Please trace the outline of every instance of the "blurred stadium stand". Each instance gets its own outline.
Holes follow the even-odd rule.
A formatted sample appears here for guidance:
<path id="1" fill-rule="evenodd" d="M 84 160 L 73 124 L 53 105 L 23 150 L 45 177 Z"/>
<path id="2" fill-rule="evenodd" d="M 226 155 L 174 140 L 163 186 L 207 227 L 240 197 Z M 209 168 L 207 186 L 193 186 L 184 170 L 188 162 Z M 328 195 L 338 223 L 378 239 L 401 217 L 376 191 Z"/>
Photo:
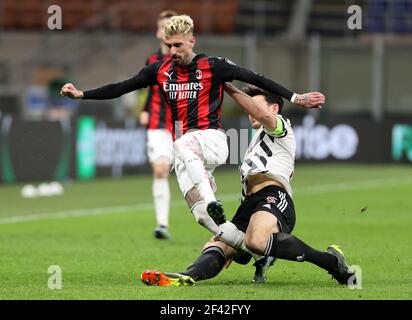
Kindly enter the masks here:
<path id="1" fill-rule="evenodd" d="M 3 101 L 15 101 L 0 104 L 3 113 L 18 113 L 26 110 L 27 93 L 32 85 L 36 74 L 44 74 L 43 86 L 52 79 L 48 71 L 66 69 L 68 75 L 81 88 L 88 88 L 124 79 L 136 73 L 143 66 L 146 56 L 157 49 L 158 43 L 154 36 L 157 15 L 161 10 L 170 9 L 191 15 L 195 21 L 195 31 L 198 36 L 197 52 L 228 56 L 237 62 L 264 74 L 298 91 L 321 90 L 327 94 L 329 104 L 321 116 L 330 114 L 353 113 L 382 118 L 383 113 L 411 113 L 412 97 L 408 85 L 412 67 L 410 60 L 412 52 L 412 0 L 206 0 L 202 1 L 182 0 L 178 1 L 156 0 L 93 0 L 89 1 L 71 0 L 0 0 L 0 96 L 4 96 Z M 47 7 L 53 4 L 62 6 L 63 30 L 52 31 L 47 29 Z M 363 8 L 363 30 L 356 32 L 347 28 L 348 8 L 353 3 Z M 105 102 L 99 116 L 106 118 L 117 114 L 109 111 L 118 101 Z M 83 101 L 79 107 L 79 113 L 97 112 L 97 106 L 84 107 Z M 226 99 L 225 103 L 230 104 L 224 109 L 230 112 L 231 99 Z M 374 113 L 374 108 L 382 111 Z M 37 87 L 33 92 L 40 92 Z"/>
<path id="2" fill-rule="evenodd" d="M 0 116 L 3 112 L 5 114 L 16 115 L 20 114 L 21 110 L 21 106 L 18 95 L 14 95 L 0 94 Z"/>
<path id="3" fill-rule="evenodd" d="M 351 147 L 349 137 L 336 135 L 343 124 L 350 124 L 359 133 L 362 146 L 352 160 L 357 161 L 391 161 L 390 149 L 392 128 L 400 124 L 397 144 L 401 146 L 397 160 L 405 160 L 412 118 L 412 91 L 409 86 L 412 72 L 412 0 L 149 0 L 0 0 L 0 154 L 0 181 L 7 182 L 39 179 L 39 173 L 32 161 L 44 165 L 42 179 L 68 174 L 67 163 L 72 163 L 70 176 L 74 176 L 75 160 L 83 146 L 77 139 L 76 125 L 81 118 L 89 119 L 101 129 L 111 124 L 127 133 L 136 126 L 136 116 L 141 110 L 145 96 L 143 89 L 114 100 L 86 100 L 74 101 L 59 96 L 60 84 L 70 81 L 82 90 L 126 79 L 134 75 L 143 67 L 147 56 L 158 49 L 159 44 L 155 36 L 157 15 L 166 8 L 191 15 L 195 22 L 196 52 L 228 57 L 237 63 L 254 70 L 298 92 L 321 91 L 326 95 L 326 104 L 322 111 L 292 107 L 287 102 L 285 112 L 301 128 L 298 143 L 302 148 L 305 162 L 319 159 L 319 148 L 329 152 Z M 245 114 L 226 96 L 222 111 L 225 128 L 247 127 Z M 125 160 L 129 155 L 130 140 L 121 140 L 115 131 L 102 147 L 109 156 L 122 152 Z M 47 7 L 58 4 L 62 9 L 62 30 L 49 30 Z M 359 5 L 362 9 L 362 30 L 350 30 L 348 26 L 348 9 L 350 5 Z M 118 175 L 122 168 L 113 156 L 113 166 L 100 168 L 102 174 Z M 56 160 L 60 157 L 63 162 L 44 162 L 42 156 L 46 149 L 49 156 Z M 321 138 L 306 133 L 313 128 L 324 134 Z M 133 166 L 131 172 L 137 173 L 150 167 Z M 59 128 L 60 135 L 53 134 L 55 126 Z M 55 145 L 66 145 L 59 150 Z M 94 140 L 87 139 L 90 147 Z M 33 137 L 37 143 L 29 143 Z"/>
<path id="4" fill-rule="evenodd" d="M 348 17 L 347 13 L 347 9 L 350 5 L 355 4 L 365 8 L 366 1 L 356 1 L 334 0 L 313 0 L 311 9 L 309 14 L 310 18 L 309 17 L 308 33 L 310 34 L 315 33 L 327 36 L 342 36 L 347 33 L 348 30 L 346 21 Z"/>
<path id="5" fill-rule="evenodd" d="M 155 28 L 153 22 L 156 18 L 157 12 L 169 8 L 191 15 L 196 21 L 196 31 L 200 33 L 214 33 L 221 34 L 237 32 L 242 33 L 254 30 L 260 33 L 274 34 L 284 32 L 287 28 L 292 17 L 297 1 L 285 0 L 217 0 L 201 1 L 183 0 L 172 2 L 161 0 L 93 0 L 89 1 L 75 0 L 66 1 L 60 0 L 1 0 L 0 5 L 0 28 L 4 30 L 46 30 L 47 12 L 48 6 L 53 4 L 63 6 L 63 27 L 65 31 L 75 30 L 81 28 L 92 30 L 99 29 L 114 29 L 133 32 L 153 32 Z M 340 36 L 345 33 L 346 8 L 353 4 L 359 5 L 366 9 L 367 24 L 369 32 L 381 32 L 412 33 L 412 0 L 303 0 L 310 4 L 308 8 L 309 22 L 307 29 L 309 34 L 314 32 L 326 35 Z"/>
<path id="6" fill-rule="evenodd" d="M 285 0 L 273 1 L 253 1 L 241 0 L 239 3 L 239 9 L 236 18 L 236 31 L 240 33 L 246 33 L 252 30 L 256 30 L 257 33 L 262 34 L 278 34 L 286 31 L 288 23 L 292 13 L 294 1 Z"/>
<path id="7" fill-rule="evenodd" d="M 395 0 L 391 1 L 379 0 L 370 0 L 368 8 L 367 20 L 368 31 L 378 33 L 392 32 L 399 34 L 412 33 L 412 0 Z"/>
<path id="8" fill-rule="evenodd" d="M 140 0 L 93 0 L 89 1 L 75 0 L 66 1 L 60 0 L 47 1 L 41 0 L 1 0 L 0 5 L 0 26 L 5 30 L 39 30 L 46 29 L 46 13 L 49 5 L 59 5 L 64 8 L 63 13 L 63 30 L 74 30 L 80 27 L 91 30 L 104 28 L 135 32 L 153 32 L 156 26 L 152 23 L 156 20 L 158 12 L 168 8 L 172 8 L 178 11 L 191 15 L 197 22 L 196 26 L 197 32 L 224 33 L 234 32 L 234 23 L 239 4 L 239 0 L 221 0 L 203 1 L 181 0 L 171 4 L 166 1 L 154 0 L 150 1 Z"/>

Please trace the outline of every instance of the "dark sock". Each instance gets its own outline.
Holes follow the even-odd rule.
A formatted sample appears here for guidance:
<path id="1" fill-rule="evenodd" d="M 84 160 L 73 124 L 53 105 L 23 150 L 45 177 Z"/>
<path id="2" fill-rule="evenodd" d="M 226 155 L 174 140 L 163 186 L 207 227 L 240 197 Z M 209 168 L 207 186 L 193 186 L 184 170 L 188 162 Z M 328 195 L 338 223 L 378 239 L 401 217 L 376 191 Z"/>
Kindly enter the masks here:
<path id="1" fill-rule="evenodd" d="M 181 274 L 190 276 L 194 280 L 196 281 L 209 279 L 215 277 L 223 268 L 226 262 L 226 258 L 224 253 L 221 248 L 214 246 L 205 249 L 200 256 L 196 259 L 194 263 L 188 267 L 186 271 Z"/>
<path id="2" fill-rule="evenodd" d="M 335 256 L 326 252 L 322 252 L 312 248 L 291 234 L 283 233 L 276 233 L 271 236 L 268 241 L 268 244 L 265 251 L 265 255 L 267 255 L 282 259 L 301 262 L 306 261 L 310 262 L 328 271 L 334 270 L 337 265 L 337 260 Z"/>

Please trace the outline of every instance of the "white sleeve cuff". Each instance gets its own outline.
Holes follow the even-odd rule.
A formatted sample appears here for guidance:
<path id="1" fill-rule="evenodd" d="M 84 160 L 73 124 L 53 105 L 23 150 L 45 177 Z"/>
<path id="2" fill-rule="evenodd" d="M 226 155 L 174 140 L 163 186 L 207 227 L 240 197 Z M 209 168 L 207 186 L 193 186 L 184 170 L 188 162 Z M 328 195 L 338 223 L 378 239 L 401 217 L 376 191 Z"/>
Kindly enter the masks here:
<path id="1" fill-rule="evenodd" d="M 297 96 L 297 95 L 295 92 L 292 96 L 290 101 L 293 103 L 294 103 Z"/>

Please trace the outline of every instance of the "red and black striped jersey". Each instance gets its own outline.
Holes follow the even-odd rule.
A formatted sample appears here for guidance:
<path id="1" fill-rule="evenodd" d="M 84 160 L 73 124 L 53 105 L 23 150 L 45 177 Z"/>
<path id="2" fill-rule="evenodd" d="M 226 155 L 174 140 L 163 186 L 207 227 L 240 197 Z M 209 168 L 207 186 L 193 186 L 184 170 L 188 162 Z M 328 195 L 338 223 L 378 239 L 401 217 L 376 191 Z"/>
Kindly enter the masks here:
<path id="1" fill-rule="evenodd" d="M 290 100 L 293 96 L 293 92 L 265 77 L 245 68 L 238 66 L 227 58 L 208 56 L 204 54 L 199 54 L 187 65 L 179 65 L 170 59 L 153 63 L 142 69 L 136 76 L 124 81 L 107 85 L 93 90 L 84 91 L 84 99 L 110 99 L 118 97 L 128 92 L 152 85 L 158 84 L 167 104 L 171 111 L 175 138 L 191 129 L 217 129 L 222 128 L 220 113 L 223 97 L 223 86 L 225 82 L 238 80 L 255 85 L 261 88 Z"/>
<path id="2" fill-rule="evenodd" d="M 144 109 L 146 111 L 149 113 L 149 122 L 147 126 L 148 129 L 166 129 L 172 132 L 173 128 L 171 112 L 170 108 L 167 108 L 166 101 L 161 93 L 158 85 L 153 85 L 149 87 Z M 170 58 L 170 54 L 163 55 L 160 49 L 151 55 L 146 61 L 146 66 L 159 61 L 164 61 Z"/>
<path id="3" fill-rule="evenodd" d="M 204 55 L 197 55 L 189 65 L 181 66 L 175 63 L 170 59 L 163 62 L 159 67 L 157 71 L 157 83 L 159 83 L 166 100 L 171 109 L 175 135 L 179 136 L 186 133 L 189 129 L 221 129 L 222 125 L 220 116 L 223 97 L 223 84 L 215 69 L 215 58 Z"/>

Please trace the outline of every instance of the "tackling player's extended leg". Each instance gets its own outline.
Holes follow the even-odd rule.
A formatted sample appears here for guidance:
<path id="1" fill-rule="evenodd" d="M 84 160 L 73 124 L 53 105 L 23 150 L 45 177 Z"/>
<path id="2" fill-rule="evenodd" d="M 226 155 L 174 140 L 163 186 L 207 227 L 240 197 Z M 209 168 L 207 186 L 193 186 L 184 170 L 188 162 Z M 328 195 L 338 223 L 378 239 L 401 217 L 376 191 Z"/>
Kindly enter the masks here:
<path id="1" fill-rule="evenodd" d="M 233 248 L 220 241 L 216 241 L 212 238 L 205 246 L 201 254 L 184 272 L 174 273 L 168 273 L 157 270 L 146 270 L 141 273 L 141 281 L 147 285 L 168 286 L 182 286 L 195 284 L 195 282 L 209 279 L 215 277 L 224 267 L 231 258 L 235 256 L 236 252 Z"/>
<path id="2" fill-rule="evenodd" d="M 227 222 L 220 226 L 219 238 L 226 242 L 227 233 L 231 239 L 235 227 L 245 232 L 244 243 L 247 249 L 261 255 L 287 260 L 301 262 L 308 261 L 326 270 L 341 284 L 348 284 L 349 279 L 356 281 L 356 275 L 349 267 L 344 258 L 342 250 L 338 246 L 334 245 L 327 248 L 326 252 L 319 251 L 311 247 L 296 237 L 290 234 L 294 228 L 295 220 L 295 213 L 292 199 L 285 192 L 281 197 L 276 195 L 283 190 L 275 186 L 268 186 L 249 196 L 247 200 L 239 208 L 231 223 Z"/>

